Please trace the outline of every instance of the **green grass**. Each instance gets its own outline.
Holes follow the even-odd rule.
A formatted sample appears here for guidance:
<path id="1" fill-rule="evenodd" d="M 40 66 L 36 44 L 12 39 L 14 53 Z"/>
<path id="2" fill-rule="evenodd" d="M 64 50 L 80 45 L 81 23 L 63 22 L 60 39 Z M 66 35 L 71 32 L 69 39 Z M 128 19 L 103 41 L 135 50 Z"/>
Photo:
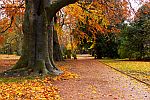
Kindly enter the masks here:
<path id="1" fill-rule="evenodd" d="M 121 71 L 138 79 L 147 83 L 150 84 L 150 62 L 136 61 L 125 61 L 117 60 L 113 60 L 109 59 L 109 60 L 104 59 L 106 60 L 99 60 L 102 62 L 106 64 L 111 66 L 112 67 Z"/>
<path id="2" fill-rule="evenodd" d="M 21 82 L 27 80 L 34 80 L 36 78 L 32 76 L 27 76 L 29 77 L 10 77 L 6 78 L 4 77 L 0 77 L 0 84 L 4 82 L 6 83 L 13 82 Z"/>

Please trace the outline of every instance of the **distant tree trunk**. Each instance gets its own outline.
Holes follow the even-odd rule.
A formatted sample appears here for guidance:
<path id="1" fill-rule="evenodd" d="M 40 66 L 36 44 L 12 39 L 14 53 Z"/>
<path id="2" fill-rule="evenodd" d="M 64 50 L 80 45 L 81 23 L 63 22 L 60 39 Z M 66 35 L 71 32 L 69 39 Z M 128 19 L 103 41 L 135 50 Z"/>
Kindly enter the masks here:
<path id="1" fill-rule="evenodd" d="M 63 61 L 64 60 L 63 57 L 62 53 L 58 39 L 58 35 L 56 30 L 54 28 L 53 31 L 53 53 L 54 61 Z M 57 18 L 55 15 L 54 20 L 54 24 L 58 23 L 57 22 Z"/>
<path id="2" fill-rule="evenodd" d="M 58 31 L 54 30 L 54 38 L 53 36 L 54 41 L 53 46 L 54 44 L 53 51 L 54 51 L 53 53 L 54 57 L 53 55 L 55 61 L 63 61 L 64 60 L 63 57 L 61 49 L 59 44 L 57 32 Z"/>
<path id="3" fill-rule="evenodd" d="M 54 24 L 52 23 L 54 23 L 53 19 L 49 27 L 50 29 L 48 33 L 48 42 L 49 54 L 50 60 L 52 64 L 52 65 L 56 70 L 57 68 L 54 63 L 54 59 L 53 56 L 54 58 L 53 53 L 53 45 L 54 47 L 53 43 L 54 39 L 53 41 L 54 37 L 53 35 L 54 31 Z"/>
<path id="4" fill-rule="evenodd" d="M 30 72 L 33 74 L 49 74 L 47 73 L 58 75 L 63 72 L 58 70 L 54 64 L 53 59 L 53 42 L 52 44 L 53 39 L 51 31 L 52 31 L 50 25 L 51 22 L 56 13 L 57 12 L 63 7 L 71 3 L 73 3 L 77 1 L 78 0 L 66 0 L 66 2 L 65 2 L 62 0 L 55 0 L 55 2 L 51 4 L 50 5 L 50 0 L 25 0 L 25 4 L 26 6 L 24 18 L 23 27 L 23 32 L 24 36 L 23 39 L 23 53 L 21 57 L 17 63 L 12 69 L 14 71 L 15 69 L 15 71 L 19 69 L 19 71 L 22 70 L 26 70 L 20 72 L 22 73 L 26 71 L 29 73 Z M 48 42 L 49 38 L 51 40 Z"/>
<path id="5" fill-rule="evenodd" d="M 139 45 L 139 50 L 140 54 L 138 59 L 137 57 L 137 60 L 142 60 L 144 55 L 144 47 L 143 40 Z"/>

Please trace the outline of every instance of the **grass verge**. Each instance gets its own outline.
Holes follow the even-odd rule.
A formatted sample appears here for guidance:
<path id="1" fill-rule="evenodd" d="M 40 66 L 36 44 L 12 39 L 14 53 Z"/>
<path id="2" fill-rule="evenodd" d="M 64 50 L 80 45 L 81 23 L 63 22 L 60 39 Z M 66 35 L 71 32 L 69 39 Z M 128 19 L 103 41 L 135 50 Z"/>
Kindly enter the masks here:
<path id="1" fill-rule="evenodd" d="M 150 62 L 136 61 L 130 61 L 114 60 L 99 60 L 102 62 L 122 72 L 135 78 L 146 83 L 150 85 Z"/>

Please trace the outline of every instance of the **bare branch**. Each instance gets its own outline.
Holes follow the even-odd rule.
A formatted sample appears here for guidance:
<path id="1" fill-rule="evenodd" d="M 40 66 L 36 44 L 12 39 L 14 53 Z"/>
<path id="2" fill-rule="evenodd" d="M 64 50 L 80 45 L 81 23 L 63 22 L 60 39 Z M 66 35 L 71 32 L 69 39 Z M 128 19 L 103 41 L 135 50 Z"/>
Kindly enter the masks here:
<path id="1" fill-rule="evenodd" d="M 8 27 L 4 30 L 0 32 L 0 34 L 4 33 L 5 32 L 10 28 L 11 28 L 14 18 L 14 16 L 12 16 L 11 19 L 11 21 Z"/>
<path id="2" fill-rule="evenodd" d="M 134 14 L 136 13 L 134 9 L 131 4 L 130 0 L 128 0 L 129 5 Z"/>

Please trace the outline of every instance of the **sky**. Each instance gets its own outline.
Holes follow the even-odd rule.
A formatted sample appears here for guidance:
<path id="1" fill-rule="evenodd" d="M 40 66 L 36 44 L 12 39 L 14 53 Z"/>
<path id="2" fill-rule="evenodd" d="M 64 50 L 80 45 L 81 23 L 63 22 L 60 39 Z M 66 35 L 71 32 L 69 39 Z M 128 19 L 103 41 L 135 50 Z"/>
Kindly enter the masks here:
<path id="1" fill-rule="evenodd" d="M 136 12 L 144 3 L 145 2 L 150 2 L 150 0 L 141 0 L 144 2 L 140 2 L 140 0 L 127 0 L 132 4 L 128 6 L 131 8 L 132 6 L 133 10 L 131 10 L 131 15 L 129 19 L 132 19 L 134 16 Z"/>
<path id="2" fill-rule="evenodd" d="M 141 7 L 143 3 L 140 2 L 140 0 L 127 0 L 131 2 L 131 6 L 133 7 L 136 12 L 140 6 Z M 150 2 L 150 0 L 141 0 L 145 2 Z"/>

